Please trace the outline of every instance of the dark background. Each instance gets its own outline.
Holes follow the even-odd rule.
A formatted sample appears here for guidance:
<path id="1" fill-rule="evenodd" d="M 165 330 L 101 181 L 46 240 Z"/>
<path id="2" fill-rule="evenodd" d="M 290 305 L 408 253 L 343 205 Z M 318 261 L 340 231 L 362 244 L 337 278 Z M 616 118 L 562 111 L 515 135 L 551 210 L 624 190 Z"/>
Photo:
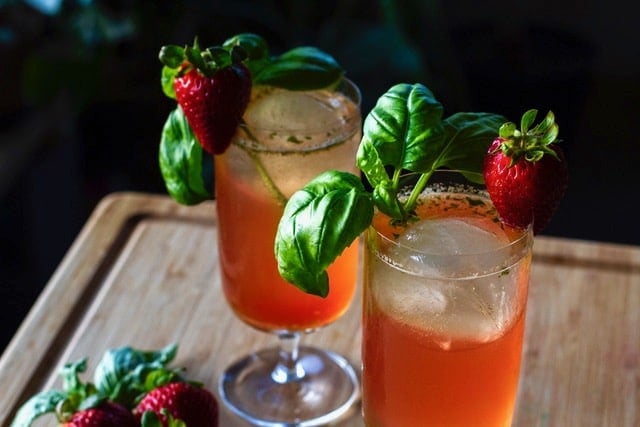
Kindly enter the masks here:
<path id="1" fill-rule="evenodd" d="M 640 32 L 629 2 L 589 0 L 579 2 L 561 1 L 392 0 L 255 1 L 16 1 L 0 1 L 0 351 L 4 348 L 99 200 L 109 192 L 124 190 L 165 193 L 156 160 L 161 126 L 174 104 L 160 93 L 158 50 L 164 44 L 191 44 L 196 34 L 204 45 L 220 44 L 230 36 L 247 30 L 265 36 L 275 54 L 299 45 L 315 45 L 333 54 L 363 91 L 363 114 L 367 114 L 379 96 L 397 82 L 421 82 L 430 87 L 445 106 L 447 115 L 459 111 L 489 111 L 502 114 L 517 122 L 526 109 L 554 110 L 570 167 L 570 186 L 556 215 L 544 234 L 627 244 L 640 244 L 635 198 L 640 177 L 636 124 L 640 108 Z"/>

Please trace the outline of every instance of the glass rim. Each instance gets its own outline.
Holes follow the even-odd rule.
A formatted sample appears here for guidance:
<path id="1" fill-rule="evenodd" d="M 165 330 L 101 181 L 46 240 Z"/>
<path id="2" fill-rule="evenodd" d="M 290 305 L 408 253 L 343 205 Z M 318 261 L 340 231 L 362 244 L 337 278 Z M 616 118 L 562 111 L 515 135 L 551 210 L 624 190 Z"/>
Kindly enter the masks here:
<path id="1" fill-rule="evenodd" d="M 465 257 L 477 257 L 491 254 L 511 249 L 520 245 L 529 246 L 533 246 L 533 223 L 524 228 L 516 227 L 507 225 L 500 219 L 501 223 L 506 227 L 518 234 L 516 238 L 490 250 L 465 252 L 460 254 L 445 254 L 417 249 L 411 246 L 396 241 L 377 230 L 374 224 L 370 225 L 368 229 L 373 230 L 378 238 L 383 241 L 385 246 L 401 247 L 415 254 L 425 255 L 442 259 L 450 257 L 462 258 Z M 456 189 L 464 189 L 464 193 L 472 194 L 491 200 L 483 184 L 473 182 L 464 176 L 460 170 L 446 169 L 436 169 L 433 174 L 444 174 L 448 177 L 454 177 L 465 180 L 465 182 L 454 182 L 450 179 L 444 182 L 429 182 L 422 192 L 420 196 L 433 192 L 434 187 L 443 184 Z M 412 175 L 422 175 L 419 173 L 409 173 L 402 176 L 404 177 Z"/>
<path id="2" fill-rule="evenodd" d="M 388 237 L 384 234 L 376 229 L 374 225 L 369 226 L 367 230 L 372 230 L 378 238 L 386 243 L 390 246 L 400 247 L 404 248 L 413 253 L 432 256 L 440 258 L 457 257 L 455 258 L 468 257 L 475 257 L 499 252 L 527 242 L 524 241 L 530 240 L 533 244 L 533 227 L 531 223 L 530 225 L 523 229 L 522 228 L 510 227 L 519 233 L 517 238 L 490 250 L 464 252 L 466 253 L 446 254 L 426 251 L 398 242 L 393 239 Z"/>
<path id="3" fill-rule="evenodd" d="M 266 133 L 287 131 L 287 129 L 257 128 L 254 127 L 250 128 L 243 123 L 239 125 L 236 135 L 232 141 L 232 145 L 236 145 L 244 150 L 260 153 L 285 155 L 288 154 L 302 154 L 322 150 L 333 146 L 348 140 L 355 134 L 361 130 L 362 117 L 360 112 L 361 108 L 362 96 L 359 87 L 351 80 L 344 76 L 333 88 L 329 88 L 329 90 L 341 92 L 345 94 L 349 99 L 353 101 L 357 108 L 358 118 L 350 127 L 344 126 L 349 131 L 338 134 L 331 138 L 322 138 L 322 142 L 313 145 L 303 144 L 292 144 L 287 148 L 275 148 L 260 144 L 254 133 Z M 305 135 L 313 137 L 327 134 L 327 129 L 318 128 L 303 132 Z M 245 137 L 237 137 L 240 132 L 244 133 Z M 326 90 L 327 88 L 317 89 L 320 90 Z M 252 140 L 258 142 L 250 142 Z"/>

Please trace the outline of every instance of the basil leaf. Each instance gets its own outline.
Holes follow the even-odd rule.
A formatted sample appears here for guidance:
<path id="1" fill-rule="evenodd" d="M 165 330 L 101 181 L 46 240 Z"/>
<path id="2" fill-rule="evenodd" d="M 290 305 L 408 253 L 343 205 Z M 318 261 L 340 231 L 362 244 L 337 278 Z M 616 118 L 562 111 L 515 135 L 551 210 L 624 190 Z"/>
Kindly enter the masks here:
<path id="1" fill-rule="evenodd" d="M 308 293 L 326 298 L 329 291 L 328 276 L 325 270 L 371 223 L 373 215 L 373 203 L 359 177 L 350 173 L 337 171 L 327 171 L 317 176 L 289 199 L 277 230 L 275 245 L 275 252 L 281 277 Z"/>
<path id="2" fill-rule="evenodd" d="M 173 344 L 156 351 L 143 351 L 126 346 L 109 350 L 103 355 L 95 369 L 94 376 L 95 385 L 101 396 L 106 396 L 111 400 L 127 406 L 132 404 L 141 391 L 147 390 L 145 382 L 154 371 L 161 372 L 165 375 L 170 375 L 171 371 L 163 368 L 174 359 L 177 353 L 177 345 Z"/>
<path id="3" fill-rule="evenodd" d="M 235 46 L 240 46 L 245 51 L 247 58 L 252 60 L 269 58 L 269 48 L 265 39 L 259 35 L 252 33 L 240 33 L 229 38 L 223 43 L 222 47 L 229 49 Z"/>
<path id="4" fill-rule="evenodd" d="M 50 390 L 48 391 L 41 392 L 28 399 L 19 409 L 10 426 L 11 427 L 27 427 L 31 426 L 36 418 L 48 413 L 54 413 L 59 404 L 67 399 L 67 393 L 55 390 Z"/>
<path id="5" fill-rule="evenodd" d="M 397 198 L 399 174 L 403 171 L 430 173 L 437 163 L 445 143 L 442 119 L 443 108 L 430 90 L 421 84 L 412 85 L 404 83 L 392 87 L 378 99 L 377 104 L 365 119 L 363 137 L 357 153 L 357 164 L 373 188 L 373 197 L 376 207 L 393 218 L 399 219 L 404 216 L 404 210 Z M 390 167 L 392 177 L 388 176 Z"/>
<path id="6" fill-rule="evenodd" d="M 397 186 L 390 181 L 374 187 L 373 190 L 373 201 L 375 205 L 380 211 L 394 219 L 402 219 L 404 216 L 404 210 L 400 202 L 397 197 Z"/>
<path id="7" fill-rule="evenodd" d="M 256 70 L 256 66 L 252 66 L 253 78 L 253 83 L 269 85 L 285 88 L 291 90 L 307 90 L 328 87 L 337 83 L 344 76 L 344 71 L 332 56 L 314 47 L 305 46 L 292 49 L 277 57 L 272 58 L 271 62 Z"/>
<path id="8" fill-rule="evenodd" d="M 498 135 L 499 128 L 506 120 L 503 116 L 487 113 L 464 112 L 453 114 L 444 120 L 445 138 L 446 143 L 443 147 L 437 161 L 434 165 L 434 169 L 445 167 L 451 169 L 461 171 L 466 177 L 474 182 L 482 183 L 483 159 L 491 143 Z"/>
<path id="9" fill-rule="evenodd" d="M 421 84 L 399 84 L 392 87 L 378 99 L 377 104 L 365 119 L 363 136 L 357 159 L 358 165 L 372 183 L 380 180 L 380 166 L 391 166 L 396 169 L 403 169 L 416 172 L 425 172 L 431 170 L 443 143 L 443 129 L 441 120 L 443 107 L 435 98 L 430 90 Z M 372 156 L 374 150 L 380 163 L 371 165 L 367 158 Z"/>
<path id="10" fill-rule="evenodd" d="M 264 66 L 270 62 L 269 49 L 268 45 L 265 39 L 258 35 L 251 33 L 241 33 L 228 39 L 223 43 L 223 47 L 229 49 L 233 47 L 238 46 L 242 48 L 248 57 L 244 62 L 249 69 L 252 75 L 257 75 Z"/>
<path id="11" fill-rule="evenodd" d="M 174 84 L 174 80 L 179 71 L 178 69 L 171 68 L 167 66 L 162 67 L 161 81 L 161 85 L 163 93 L 168 97 L 172 99 L 176 99 Z"/>
<path id="12" fill-rule="evenodd" d="M 121 381 L 133 370 L 140 365 L 151 365 L 155 367 L 163 367 L 175 358 L 177 351 L 177 345 L 173 344 L 157 351 L 142 351 L 126 346 L 106 351 L 96 366 L 94 374 L 94 381 L 98 389 L 105 395 L 109 395 L 113 389 Z"/>
<path id="13" fill-rule="evenodd" d="M 159 153 L 159 164 L 167 191 L 171 197 L 181 204 L 191 205 L 213 198 L 204 185 L 203 172 L 203 151 L 191 129 L 181 109 L 178 107 L 170 113 L 162 131 Z"/>

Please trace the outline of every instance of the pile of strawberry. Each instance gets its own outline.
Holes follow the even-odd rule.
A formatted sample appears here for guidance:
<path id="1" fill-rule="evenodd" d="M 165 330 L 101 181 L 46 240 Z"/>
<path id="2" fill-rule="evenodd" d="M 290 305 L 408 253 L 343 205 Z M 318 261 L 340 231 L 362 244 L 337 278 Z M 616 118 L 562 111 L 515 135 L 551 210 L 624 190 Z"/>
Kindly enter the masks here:
<path id="1" fill-rule="evenodd" d="M 94 382 L 82 382 L 80 376 L 87 368 L 87 359 L 67 364 L 62 369 L 61 374 L 63 382 L 62 390 L 43 391 L 33 396 L 20 407 L 10 427 L 29 427 L 38 418 L 46 414 L 55 414 L 60 426 L 77 427 L 218 427 L 218 404 L 214 395 L 198 383 L 186 380 L 181 374 L 182 369 L 171 369 L 166 366 L 177 354 L 177 345 L 171 345 L 158 351 L 143 351 L 127 347 L 108 350 L 98 364 L 94 374 Z"/>

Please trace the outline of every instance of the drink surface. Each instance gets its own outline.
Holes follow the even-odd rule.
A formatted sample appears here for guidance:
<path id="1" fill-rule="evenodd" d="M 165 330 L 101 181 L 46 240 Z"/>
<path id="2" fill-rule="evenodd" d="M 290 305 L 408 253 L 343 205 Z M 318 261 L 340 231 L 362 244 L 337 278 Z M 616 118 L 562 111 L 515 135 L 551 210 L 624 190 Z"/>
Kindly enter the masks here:
<path id="1" fill-rule="evenodd" d="M 219 226 L 219 247 L 224 291 L 226 298 L 237 315 L 252 326 L 268 331 L 281 330 L 296 331 L 314 329 L 330 323 L 344 313 L 352 300 L 357 280 L 358 245 L 354 244 L 344 252 L 328 271 L 332 285 L 329 296 L 325 299 L 305 293 L 282 280 L 278 272 L 274 252 L 274 238 L 284 205 L 275 192 L 276 187 L 286 198 L 324 170 L 333 169 L 355 172 L 355 153 L 360 140 L 360 118 L 358 106 L 343 95 L 328 91 L 292 92 L 266 87 L 256 87 L 244 118 L 250 131 L 239 130 L 231 147 L 221 156 L 215 157 L 215 187 Z M 265 183 L 265 174 L 271 178 L 272 184 Z M 255 167 L 257 158 L 261 168 Z"/>
<path id="2" fill-rule="evenodd" d="M 417 210 L 421 221 L 411 224 L 405 229 L 390 227 L 387 217 L 380 215 L 374 219 L 375 228 L 390 241 L 376 247 L 373 239 L 369 238 L 365 261 L 363 344 L 363 409 L 368 426 L 427 426 L 431 425 L 474 426 L 508 426 L 511 422 L 518 382 L 531 254 L 530 245 L 514 243 L 523 233 L 501 225 L 490 201 L 476 196 L 432 194 L 424 197 Z"/>

